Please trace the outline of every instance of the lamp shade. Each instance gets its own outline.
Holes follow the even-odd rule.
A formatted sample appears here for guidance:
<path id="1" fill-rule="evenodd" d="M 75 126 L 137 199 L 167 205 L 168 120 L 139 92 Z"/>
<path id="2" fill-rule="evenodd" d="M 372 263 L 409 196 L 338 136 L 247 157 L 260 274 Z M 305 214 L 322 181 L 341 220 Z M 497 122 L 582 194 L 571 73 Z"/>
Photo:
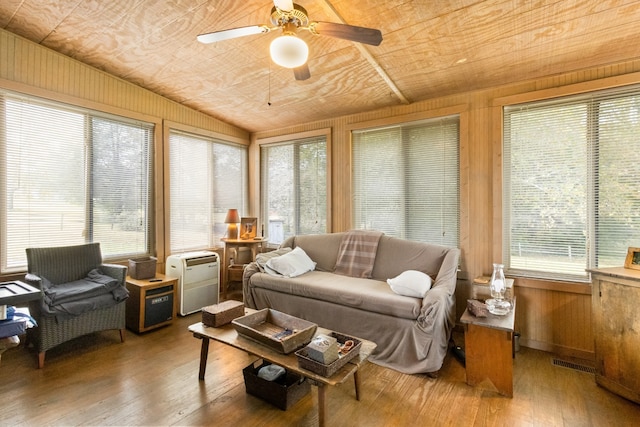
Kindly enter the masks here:
<path id="1" fill-rule="evenodd" d="M 225 223 L 230 224 L 236 224 L 240 222 L 240 218 L 237 209 L 229 209 L 226 216 L 225 221 Z"/>
<path id="2" fill-rule="evenodd" d="M 286 68 L 296 68 L 305 64 L 308 58 L 309 50 L 307 44 L 301 39 L 294 35 L 286 34 L 276 38 L 271 42 L 270 49 L 271 59 L 277 64 Z"/>

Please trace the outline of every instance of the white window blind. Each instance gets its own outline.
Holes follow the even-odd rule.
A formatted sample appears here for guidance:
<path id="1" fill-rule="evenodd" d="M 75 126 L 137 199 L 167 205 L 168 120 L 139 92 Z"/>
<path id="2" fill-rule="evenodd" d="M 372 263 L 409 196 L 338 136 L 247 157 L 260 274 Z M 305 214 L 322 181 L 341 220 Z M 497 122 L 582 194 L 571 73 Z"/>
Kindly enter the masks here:
<path id="1" fill-rule="evenodd" d="M 587 268 L 623 265 L 628 246 L 640 246 L 640 91 L 638 87 L 621 90 L 596 92 L 591 94 L 504 108 L 504 257 L 510 274 L 553 279 L 584 281 L 588 280 Z"/>
<path id="2" fill-rule="evenodd" d="M 353 228 L 378 230 L 392 236 L 431 243 L 457 247 L 459 243 L 459 117 L 455 116 L 376 129 L 353 131 Z"/>
<path id="3" fill-rule="evenodd" d="M 241 214 L 246 211 L 248 186 L 247 151 L 245 147 L 231 144 L 226 142 L 171 129 L 169 138 L 170 150 L 170 249 L 172 253 L 216 247 L 220 245 L 220 239 L 226 234 L 227 226 L 224 222 L 228 209 L 237 209 Z"/>
<path id="4" fill-rule="evenodd" d="M 262 218 L 267 218 L 265 229 L 270 244 L 278 244 L 291 235 L 323 233 L 327 233 L 327 146 L 326 137 L 321 136 L 271 145 L 261 145 L 262 196 L 263 210 Z"/>
<path id="5" fill-rule="evenodd" d="M 149 254 L 152 246 L 150 198 L 151 190 L 150 182 L 153 124 L 139 122 L 14 93 L 0 91 L 0 187 L 2 194 L 1 272 L 12 272 L 24 270 L 26 266 L 25 248 L 32 247 L 73 245 L 100 241 L 103 257 L 110 258 Z"/>

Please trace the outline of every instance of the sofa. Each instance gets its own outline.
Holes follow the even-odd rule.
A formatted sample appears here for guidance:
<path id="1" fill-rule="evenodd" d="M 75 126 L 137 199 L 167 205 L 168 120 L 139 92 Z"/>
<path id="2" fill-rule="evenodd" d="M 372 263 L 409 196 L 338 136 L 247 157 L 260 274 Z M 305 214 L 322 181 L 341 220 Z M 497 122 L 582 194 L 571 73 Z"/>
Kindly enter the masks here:
<path id="1" fill-rule="evenodd" d="M 276 251 L 260 255 L 245 268 L 243 275 L 243 294 L 245 306 L 256 309 L 271 308 L 315 323 L 328 329 L 373 341 L 378 345 L 370 359 L 374 363 L 408 374 L 423 373 L 437 376 L 448 350 L 451 333 L 455 323 L 455 293 L 460 249 L 423 243 L 382 235 L 378 239 L 368 277 L 356 277 L 336 273 L 337 265 L 345 252 L 344 243 L 350 232 L 339 233 L 293 236 L 284 241 Z M 313 263 L 313 267 L 303 274 L 292 277 L 270 273 L 268 264 L 277 257 L 284 257 L 288 252 L 301 250 Z M 423 297 L 397 294 L 386 281 L 410 272 L 419 272 L 433 281 Z"/>

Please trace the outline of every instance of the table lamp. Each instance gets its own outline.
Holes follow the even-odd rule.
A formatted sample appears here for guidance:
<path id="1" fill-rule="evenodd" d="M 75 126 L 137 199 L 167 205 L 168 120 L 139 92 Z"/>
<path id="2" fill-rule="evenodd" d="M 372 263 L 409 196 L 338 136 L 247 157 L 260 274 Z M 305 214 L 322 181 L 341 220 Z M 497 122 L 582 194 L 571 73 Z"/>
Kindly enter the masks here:
<path id="1" fill-rule="evenodd" d="M 238 239 L 238 229 L 237 224 L 241 221 L 237 209 L 229 209 L 225 219 L 225 223 L 228 224 L 228 232 L 227 234 L 229 239 Z"/>

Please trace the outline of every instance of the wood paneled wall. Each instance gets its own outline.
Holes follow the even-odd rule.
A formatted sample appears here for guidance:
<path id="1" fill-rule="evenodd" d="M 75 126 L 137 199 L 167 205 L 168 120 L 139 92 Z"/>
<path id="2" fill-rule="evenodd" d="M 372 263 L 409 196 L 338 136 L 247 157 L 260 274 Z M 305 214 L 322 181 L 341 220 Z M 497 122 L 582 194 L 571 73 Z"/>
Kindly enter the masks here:
<path id="1" fill-rule="evenodd" d="M 594 339 L 591 321 L 591 299 L 590 286 L 579 286 L 583 289 L 557 291 L 535 283 L 529 280 L 520 279 L 516 291 L 517 300 L 516 327 L 521 334 L 521 344 L 527 346 L 570 356 L 590 359 L 594 357 Z"/>
<path id="2" fill-rule="evenodd" d="M 43 97 L 52 97 L 57 100 L 73 102 L 74 104 L 116 113 L 126 111 L 145 115 L 231 136 L 249 142 L 250 137 L 247 131 L 221 121 L 172 101 L 140 87 L 25 39 L 12 33 L 0 29 L 0 87 L 26 92 Z"/>

